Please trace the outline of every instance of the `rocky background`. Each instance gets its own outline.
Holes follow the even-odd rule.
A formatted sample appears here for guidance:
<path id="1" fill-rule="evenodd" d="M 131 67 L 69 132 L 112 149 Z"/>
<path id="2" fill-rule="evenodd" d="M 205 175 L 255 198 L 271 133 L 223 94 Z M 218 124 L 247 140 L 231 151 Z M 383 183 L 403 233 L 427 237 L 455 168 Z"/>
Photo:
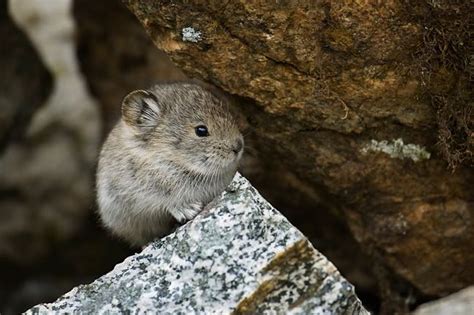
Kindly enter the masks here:
<path id="1" fill-rule="evenodd" d="M 75 23 L 72 18 L 70 1 L 15 0 L 10 2 L 2 1 L 0 36 L 3 42 L 0 49 L 1 122 L 0 191 L 0 314 L 16 314 L 41 301 L 54 299 L 77 284 L 89 281 L 106 272 L 131 252 L 128 248 L 109 239 L 97 224 L 93 211 L 94 206 L 93 177 L 97 152 L 100 143 L 102 123 L 98 103 L 91 98 L 79 69 L 74 45 L 75 39 Z"/>
<path id="2" fill-rule="evenodd" d="M 312 241 L 315 247 L 328 257 L 353 285 L 366 308 L 376 313 L 406 313 L 425 301 L 433 300 L 474 284 L 473 117 L 472 19 L 468 2 L 434 1 L 363 1 L 249 2 L 191 1 L 184 3 L 161 1 L 76 0 L 72 1 L 13 0 L 0 6 L 0 35 L 4 43 L 0 47 L 0 273 L 0 314 L 15 314 L 41 302 L 50 302 L 76 285 L 96 279 L 134 251 L 108 236 L 98 225 L 94 210 L 93 176 L 99 145 L 119 115 L 121 99 L 131 90 L 145 87 L 161 80 L 201 79 L 229 93 L 242 116 L 247 145 L 241 171 L 257 189 Z"/>

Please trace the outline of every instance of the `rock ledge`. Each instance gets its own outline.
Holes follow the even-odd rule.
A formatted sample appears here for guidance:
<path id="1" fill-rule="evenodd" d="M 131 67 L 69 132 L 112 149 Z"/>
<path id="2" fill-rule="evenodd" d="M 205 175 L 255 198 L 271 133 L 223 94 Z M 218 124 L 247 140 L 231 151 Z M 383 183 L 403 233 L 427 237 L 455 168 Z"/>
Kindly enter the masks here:
<path id="1" fill-rule="evenodd" d="M 353 286 L 344 279 L 333 265 L 309 243 L 307 239 L 267 202 L 257 192 L 244 177 L 237 174 L 227 191 L 222 194 L 215 207 L 208 212 L 200 215 L 168 236 L 149 245 L 142 252 L 128 258 L 107 274 L 88 285 L 78 286 L 53 303 L 39 305 L 29 310 L 26 314 L 44 314 L 52 312 L 71 313 L 130 313 L 191 314 L 195 313 L 212 314 L 262 314 L 267 313 L 306 314 L 367 314 L 354 292 Z"/>

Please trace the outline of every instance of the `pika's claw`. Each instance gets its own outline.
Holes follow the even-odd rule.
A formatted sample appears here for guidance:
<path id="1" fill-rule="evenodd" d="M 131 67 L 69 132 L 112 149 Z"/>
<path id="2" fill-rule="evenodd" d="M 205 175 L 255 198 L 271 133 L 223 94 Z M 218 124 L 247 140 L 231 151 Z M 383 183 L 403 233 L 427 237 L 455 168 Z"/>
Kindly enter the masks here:
<path id="1" fill-rule="evenodd" d="M 178 209 L 171 212 L 173 216 L 178 222 L 183 223 L 194 218 L 198 214 L 203 210 L 203 205 L 200 203 L 194 203 L 187 206 L 188 207 Z"/>
<path id="2" fill-rule="evenodd" d="M 202 213 L 206 213 L 210 211 L 211 209 L 215 208 L 218 204 L 219 199 L 220 197 L 218 196 L 215 198 L 210 202 L 206 205 L 204 207 L 202 211 Z"/>

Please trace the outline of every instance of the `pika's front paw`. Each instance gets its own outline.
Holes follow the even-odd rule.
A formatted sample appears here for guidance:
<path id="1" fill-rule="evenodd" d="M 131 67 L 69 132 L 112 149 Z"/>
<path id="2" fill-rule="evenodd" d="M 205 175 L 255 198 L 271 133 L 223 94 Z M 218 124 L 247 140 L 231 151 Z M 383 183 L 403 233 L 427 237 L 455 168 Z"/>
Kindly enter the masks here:
<path id="1" fill-rule="evenodd" d="M 183 223 L 194 218 L 194 217 L 202 211 L 203 207 L 204 206 L 200 203 L 193 203 L 184 208 L 177 209 L 172 211 L 171 213 L 176 220 L 181 223 Z"/>

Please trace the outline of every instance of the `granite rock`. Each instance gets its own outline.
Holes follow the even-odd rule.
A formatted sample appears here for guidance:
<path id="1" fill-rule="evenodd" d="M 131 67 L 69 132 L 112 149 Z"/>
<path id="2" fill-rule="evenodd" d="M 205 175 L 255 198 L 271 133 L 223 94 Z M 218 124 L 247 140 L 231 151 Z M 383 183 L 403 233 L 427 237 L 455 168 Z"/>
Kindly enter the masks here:
<path id="1" fill-rule="evenodd" d="M 116 266 L 114 270 L 90 284 L 77 287 L 53 303 L 39 305 L 29 310 L 26 314 L 45 314 L 50 312 L 73 313 L 107 313 L 214 314 L 273 314 L 277 313 L 298 314 L 368 314 L 355 294 L 353 286 L 344 279 L 333 265 L 309 243 L 307 239 L 267 202 L 259 194 L 242 175 L 237 174 L 232 183 L 209 211 L 200 215 L 163 239 L 151 243 L 143 251 L 132 256 Z"/>
<path id="2" fill-rule="evenodd" d="M 417 308 L 413 314 L 416 315 L 443 315 L 447 314 L 452 315 L 469 315 L 473 314 L 474 306 L 474 286 L 471 286 L 460 291 L 438 300 L 423 304 Z"/>

